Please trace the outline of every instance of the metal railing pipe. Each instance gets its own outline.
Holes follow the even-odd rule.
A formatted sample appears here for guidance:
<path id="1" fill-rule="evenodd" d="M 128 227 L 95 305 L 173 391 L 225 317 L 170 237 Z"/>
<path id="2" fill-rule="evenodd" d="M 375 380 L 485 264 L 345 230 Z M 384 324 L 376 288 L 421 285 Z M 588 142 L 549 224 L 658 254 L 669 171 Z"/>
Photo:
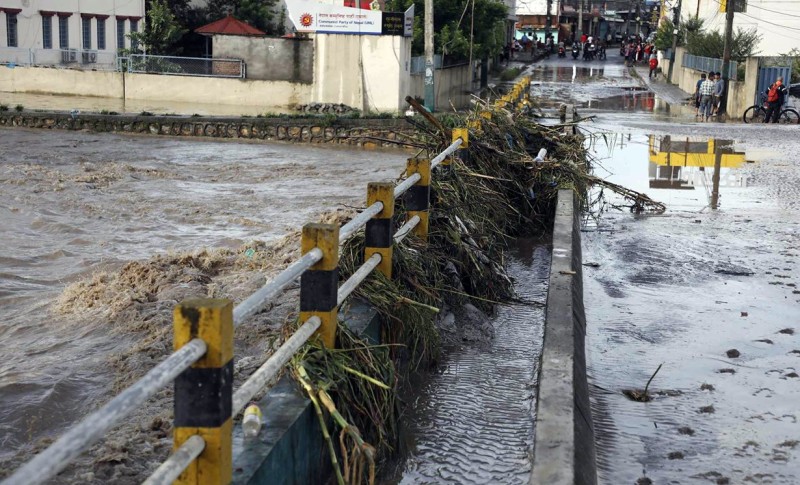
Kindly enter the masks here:
<path id="1" fill-rule="evenodd" d="M 338 290 L 337 299 L 339 305 L 343 302 L 374 269 L 379 265 L 382 260 L 382 257 L 380 253 L 375 253 L 357 270 L 352 274 L 350 278 L 341 285 Z"/>
<path id="2" fill-rule="evenodd" d="M 164 461 L 141 485 L 171 485 L 181 474 L 203 451 L 206 444 L 204 439 L 200 435 L 195 435 L 189 438 Z"/>
<path id="3" fill-rule="evenodd" d="M 464 141 L 460 138 L 456 140 L 441 153 L 431 160 L 431 169 L 435 168 L 438 165 L 448 156 L 454 152 L 460 147 L 463 142 Z"/>
<path id="4" fill-rule="evenodd" d="M 402 195 L 418 182 L 421 178 L 420 174 L 415 173 L 410 176 L 397 185 L 394 189 L 394 194 L 395 198 L 396 198 Z"/>
<path id="5" fill-rule="evenodd" d="M 51 445 L 20 468 L 1 483 L 9 485 L 30 485 L 39 484 L 52 477 L 63 469 L 87 447 L 94 443 L 123 418 L 129 414 L 162 388 L 169 384 L 182 372 L 202 357 L 207 351 L 207 344 L 202 339 L 193 339 L 147 373 L 141 379 L 118 395 L 98 410 L 85 418 L 77 425 L 70 429 Z"/>
<path id="6" fill-rule="evenodd" d="M 255 292 L 235 307 L 233 313 L 234 326 L 238 326 L 247 318 L 255 313 L 262 308 L 273 299 L 284 289 L 297 279 L 301 274 L 322 259 L 323 255 L 321 249 L 315 248 L 310 251 L 289 266 L 279 274 L 271 281 Z"/>
<path id="7" fill-rule="evenodd" d="M 408 220 L 405 224 L 398 229 L 394 236 L 394 241 L 399 243 L 418 225 L 421 219 L 418 215 L 414 215 L 413 217 Z"/>
<path id="8" fill-rule="evenodd" d="M 301 346 L 306 343 L 309 339 L 319 328 L 321 324 L 320 317 L 312 316 L 290 337 L 286 340 L 272 356 L 260 367 L 248 379 L 234 394 L 232 407 L 234 416 L 241 412 L 257 393 L 267 385 L 289 361 Z"/>
<path id="9" fill-rule="evenodd" d="M 342 243 L 359 229 L 365 225 L 369 220 L 383 210 L 383 204 L 380 202 L 375 202 L 340 228 L 339 237 L 339 243 Z"/>

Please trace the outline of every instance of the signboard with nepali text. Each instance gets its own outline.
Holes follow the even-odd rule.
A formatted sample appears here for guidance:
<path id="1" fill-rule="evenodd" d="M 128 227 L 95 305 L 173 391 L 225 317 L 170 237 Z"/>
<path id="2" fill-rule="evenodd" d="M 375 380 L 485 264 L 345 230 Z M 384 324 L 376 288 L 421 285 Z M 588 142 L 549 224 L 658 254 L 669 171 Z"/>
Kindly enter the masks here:
<path id="1" fill-rule="evenodd" d="M 405 13 L 385 13 L 378 10 L 368 10 L 321 3 L 310 0 L 285 0 L 289 16 L 297 32 L 306 33 L 350 34 L 355 35 L 384 35 L 409 36 L 413 34 L 413 6 Z M 411 18 L 409 22 L 408 16 L 410 12 Z"/>

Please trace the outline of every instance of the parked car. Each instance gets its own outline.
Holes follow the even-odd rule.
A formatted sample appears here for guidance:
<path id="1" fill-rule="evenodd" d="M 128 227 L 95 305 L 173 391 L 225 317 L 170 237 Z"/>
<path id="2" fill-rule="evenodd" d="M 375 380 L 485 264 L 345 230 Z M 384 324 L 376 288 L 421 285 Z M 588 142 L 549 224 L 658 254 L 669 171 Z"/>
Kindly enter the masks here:
<path id="1" fill-rule="evenodd" d="M 793 83 L 795 84 L 790 84 L 789 91 L 790 96 L 800 97 L 800 83 Z"/>
<path id="2" fill-rule="evenodd" d="M 613 34 L 613 38 L 614 42 L 622 42 L 624 36 L 622 32 L 616 32 Z"/>

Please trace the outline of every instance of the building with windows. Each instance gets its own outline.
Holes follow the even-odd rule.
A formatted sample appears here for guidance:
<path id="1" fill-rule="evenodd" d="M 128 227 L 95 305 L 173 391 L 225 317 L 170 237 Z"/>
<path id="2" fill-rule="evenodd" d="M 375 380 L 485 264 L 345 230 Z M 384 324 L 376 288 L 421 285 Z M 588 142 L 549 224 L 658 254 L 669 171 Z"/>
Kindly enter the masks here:
<path id="1" fill-rule="evenodd" d="M 0 0 L 0 63 L 9 63 L 47 65 L 85 65 L 90 68 L 100 64 L 113 64 L 117 50 L 134 47 L 127 35 L 131 32 L 142 29 L 145 12 L 145 0 Z"/>

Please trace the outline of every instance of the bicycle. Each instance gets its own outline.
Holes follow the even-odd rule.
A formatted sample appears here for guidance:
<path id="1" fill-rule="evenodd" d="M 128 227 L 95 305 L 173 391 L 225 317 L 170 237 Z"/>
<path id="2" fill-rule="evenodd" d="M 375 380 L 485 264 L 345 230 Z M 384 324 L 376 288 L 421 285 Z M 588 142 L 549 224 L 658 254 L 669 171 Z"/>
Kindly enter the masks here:
<path id="1" fill-rule="evenodd" d="M 750 107 L 744 112 L 743 119 L 744 124 L 752 122 L 757 123 L 763 123 L 765 120 L 768 106 L 766 93 L 761 93 L 759 101 L 760 104 L 756 104 Z M 779 117 L 779 122 L 782 124 L 800 124 L 800 113 L 795 109 L 791 107 L 781 110 Z"/>

